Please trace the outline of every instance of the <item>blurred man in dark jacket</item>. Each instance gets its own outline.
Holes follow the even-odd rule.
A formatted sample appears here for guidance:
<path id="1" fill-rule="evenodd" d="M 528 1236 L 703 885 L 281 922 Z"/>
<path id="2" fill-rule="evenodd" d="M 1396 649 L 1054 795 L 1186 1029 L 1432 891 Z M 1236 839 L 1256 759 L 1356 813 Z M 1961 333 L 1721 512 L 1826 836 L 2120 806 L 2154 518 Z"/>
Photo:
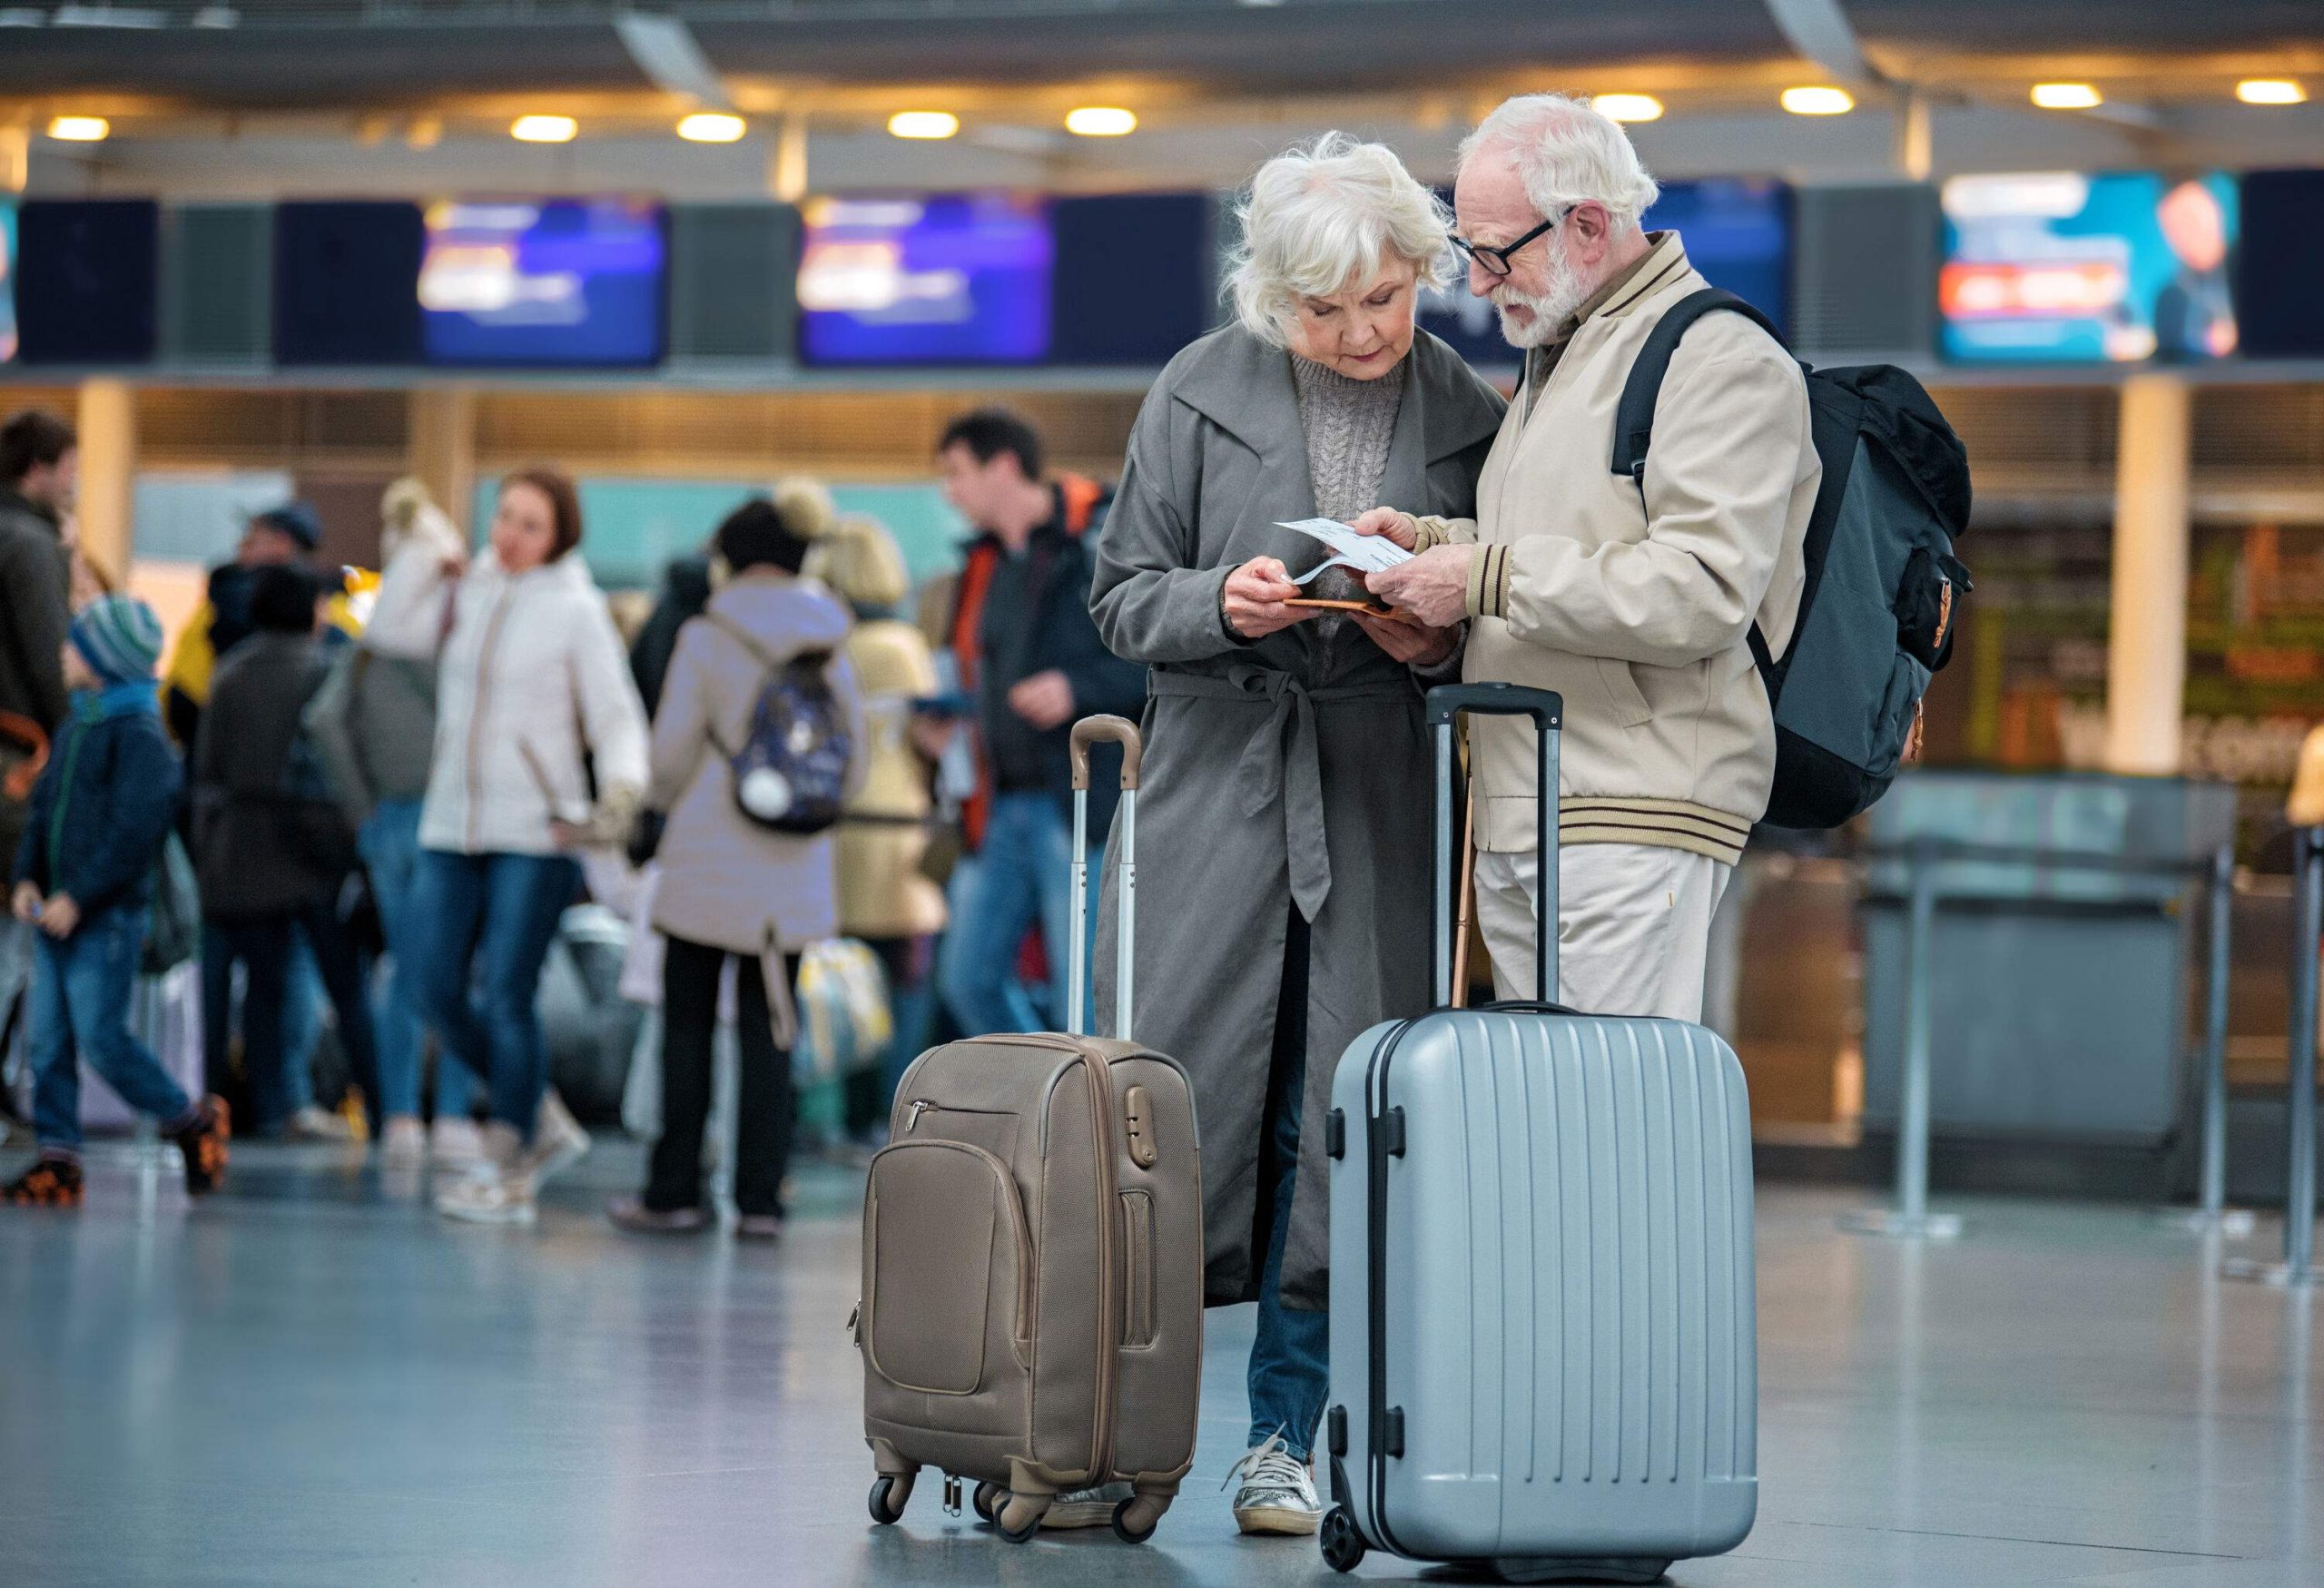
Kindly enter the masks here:
<path id="1" fill-rule="evenodd" d="M 292 564 L 261 567 L 251 584 L 250 609 L 254 632 L 218 666 L 197 735 L 193 759 L 193 850 L 206 925 L 248 972 L 242 1021 L 245 1058 L 259 1134 L 301 1128 L 300 1090 L 290 1070 L 305 1056 L 285 1053 L 283 1014 L 295 929 L 310 947 L 336 1014 L 339 1037 L 357 1081 L 375 1107 L 379 1094 L 359 950 L 336 906 L 357 862 L 354 831 L 301 727 L 302 715 L 329 668 L 316 636 L 322 588 L 313 575 Z M 211 1073 L 223 1074 L 231 1021 L 224 1008 L 204 1011 Z"/>
<path id="2" fill-rule="evenodd" d="M 62 418 L 30 409 L 0 424 L 0 854 L 14 856 L 25 827 L 28 798 L 45 748 L 65 715 L 66 695 L 60 662 L 68 618 L 69 563 L 61 528 L 74 495 L 78 459 L 74 431 Z M 0 919 L 0 1059 L 10 1050 L 9 1035 L 17 1029 L 19 994 L 31 971 L 33 938 L 30 928 L 11 919 Z"/>
<path id="3" fill-rule="evenodd" d="M 1112 656 L 1098 635 L 1088 607 L 1093 564 L 1074 518 L 1095 528 L 1103 508 L 1078 513 L 1064 487 L 1046 477 L 1041 438 L 1023 419 L 1004 409 L 983 409 L 954 420 L 938 449 L 947 498 L 998 547 L 982 592 L 973 686 L 989 803 L 980 852 L 953 875 L 951 929 L 944 946 L 939 982 L 954 1019 L 970 1034 L 1064 1026 L 1071 904 L 1069 732 L 1075 719 L 1105 712 L 1137 716 L 1145 700 L 1144 669 Z M 1014 973 L 1019 943 L 1035 926 L 1040 932 L 1052 981 L 1046 1011 L 1037 1007 Z M 1090 823 L 1093 879 L 1111 805 L 1093 776 Z"/>

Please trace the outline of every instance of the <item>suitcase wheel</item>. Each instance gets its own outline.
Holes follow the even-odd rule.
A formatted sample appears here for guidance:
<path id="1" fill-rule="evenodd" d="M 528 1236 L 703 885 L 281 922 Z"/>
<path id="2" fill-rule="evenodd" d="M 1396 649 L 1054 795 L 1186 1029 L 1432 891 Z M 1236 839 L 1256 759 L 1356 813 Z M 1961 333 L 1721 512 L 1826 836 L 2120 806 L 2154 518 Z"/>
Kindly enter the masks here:
<path id="1" fill-rule="evenodd" d="M 901 1476 L 883 1475 L 876 1478 L 869 1493 L 868 1508 L 872 1519 L 880 1525 L 891 1525 L 900 1520 L 915 1480 L 909 1475 Z"/>
<path id="2" fill-rule="evenodd" d="M 1116 1504 L 1111 1516 L 1111 1527 L 1116 1536 L 1124 1543 L 1135 1544 L 1145 1543 L 1151 1538 L 1167 1504 L 1167 1500 L 1137 1494 Z"/>
<path id="3" fill-rule="evenodd" d="M 1038 1502 L 1009 1493 L 1001 1502 L 994 1516 L 993 1524 L 1000 1536 L 1012 1544 L 1024 1544 L 1029 1541 L 1039 1530 L 1049 1503 L 1046 1496 Z"/>
<path id="4" fill-rule="evenodd" d="M 1325 1515 L 1320 1528 L 1320 1543 L 1324 1562 L 1334 1572 L 1344 1573 L 1351 1572 L 1361 1563 L 1367 1552 L 1366 1546 L 1345 1507 L 1334 1506 Z"/>
<path id="5" fill-rule="evenodd" d="M 970 1502 L 976 1515 L 987 1524 L 993 1524 L 1009 1492 L 1003 1484 L 990 1482 L 980 1482 L 971 1494 Z"/>

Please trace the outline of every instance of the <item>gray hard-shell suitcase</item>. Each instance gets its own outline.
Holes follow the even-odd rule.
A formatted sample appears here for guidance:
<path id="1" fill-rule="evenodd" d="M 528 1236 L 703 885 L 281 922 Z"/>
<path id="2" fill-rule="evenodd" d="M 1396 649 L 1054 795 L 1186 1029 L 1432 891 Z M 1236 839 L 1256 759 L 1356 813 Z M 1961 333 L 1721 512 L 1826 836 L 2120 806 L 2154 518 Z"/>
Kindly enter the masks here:
<path id="1" fill-rule="evenodd" d="M 1325 1429 L 1334 1504 L 1321 1533 L 1326 1561 L 1347 1572 L 1373 1547 L 1418 1560 L 1469 1563 L 1523 1582 L 1567 1576 L 1649 1582 L 1676 1559 L 1726 1552 L 1745 1538 L 1756 1516 L 1756 1361 L 1751 1177 L 1745 1079 L 1732 1050 L 1708 1030 L 1671 1021 L 1590 1017 L 1537 1003 L 1452 1010 L 1452 732 L 1460 711 L 1533 715 L 1541 730 L 1540 788 L 1557 790 L 1558 695 L 1508 686 L 1475 685 L 1432 690 L 1427 710 L 1437 749 L 1435 1012 L 1365 1031 L 1337 1067 L 1327 1128 L 1331 1217 L 1331 1395 Z M 1557 921 L 1554 798 L 1541 799 L 1542 921 Z M 1556 988 L 1553 930 L 1541 934 L 1539 988 Z"/>
<path id="2" fill-rule="evenodd" d="M 992 1034 L 940 1046 L 917 1058 L 898 1084 L 889 1146 L 872 1159 L 865 1194 L 861 1301 L 852 1325 L 865 1364 L 865 1432 L 878 1474 L 869 1501 L 875 1523 L 896 1522 L 923 1465 L 944 1472 L 947 1509 L 959 1511 L 961 1478 L 975 1480 L 974 1510 L 1012 1543 L 1029 1540 L 1056 1494 L 1121 1479 L 1136 1489 L 1113 1513 L 1115 1534 L 1131 1543 L 1149 1537 L 1192 1462 L 1199 1399 L 1204 1256 L 1199 1160 L 1191 1087 L 1177 1062 L 1131 1041 L 1098 1039 L 1072 1034 Z M 1102 715 L 1073 728 L 1075 894 L 1069 973 L 1070 1023 L 1079 1026 L 1086 983 L 1088 749 L 1096 739 L 1123 744 L 1117 1031 L 1129 1031 L 1135 890 L 1135 815 L 1141 747 L 1135 725 Z"/>

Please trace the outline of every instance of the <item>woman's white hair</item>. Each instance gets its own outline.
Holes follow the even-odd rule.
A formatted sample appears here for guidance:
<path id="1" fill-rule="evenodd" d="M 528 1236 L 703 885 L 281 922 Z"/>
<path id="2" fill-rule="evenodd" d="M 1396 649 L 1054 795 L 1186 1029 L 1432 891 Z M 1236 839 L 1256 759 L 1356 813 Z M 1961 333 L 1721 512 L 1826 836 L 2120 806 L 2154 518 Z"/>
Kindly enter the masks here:
<path id="1" fill-rule="evenodd" d="M 1636 228 L 1659 194 L 1659 187 L 1643 166 L 1623 129 L 1584 100 L 1554 93 L 1511 97 L 1488 115 L 1463 142 L 1458 154 L 1462 170 L 1485 153 L 1506 160 L 1519 176 L 1534 208 L 1546 219 L 1571 205 L 1594 201 L 1605 208 L 1616 236 Z"/>
<path id="2" fill-rule="evenodd" d="M 1440 199 L 1413 178 L 1391 149 L 1333 131 L 1271 159 L 1259 168 L 1236 209 L 1242 238 L 1228 258 L 1227 286 L 1239 322 L 1254 335 L 1275 346 L 1285 345 L 1294 301 L 1300 297 L 1333 295 L 1374 274 L 1393 259 L 1415 265 L 1420 287 L 1441 286 L 1451 279 L 1447 235 L 1451 216 Z"/>

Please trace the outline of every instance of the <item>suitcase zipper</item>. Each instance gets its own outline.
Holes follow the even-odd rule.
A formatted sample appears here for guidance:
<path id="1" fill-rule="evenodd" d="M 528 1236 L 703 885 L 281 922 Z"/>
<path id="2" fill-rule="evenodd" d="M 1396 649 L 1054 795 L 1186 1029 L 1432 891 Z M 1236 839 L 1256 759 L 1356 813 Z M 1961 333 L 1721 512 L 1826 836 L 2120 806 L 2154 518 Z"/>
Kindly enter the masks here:
<path id="1" fill-rule="evenodd" d="M 1110 1065 L 1102 1058 L 1080 1049 L 1088 1079 L 1098 1183 L 1098 1271 L 1096 1281 L 1098 1298 L 1096 1406 L 1090 1467 L 1092 1484 L 1105 1483 L 1111 1465 L 1119 1329 L 1117 1321 L 1116 1247 L 1120 1243 L 1119 1220 L 1114 1216 L 1117 1193 L 1111 1121 L 1113 1116 Z"/>

